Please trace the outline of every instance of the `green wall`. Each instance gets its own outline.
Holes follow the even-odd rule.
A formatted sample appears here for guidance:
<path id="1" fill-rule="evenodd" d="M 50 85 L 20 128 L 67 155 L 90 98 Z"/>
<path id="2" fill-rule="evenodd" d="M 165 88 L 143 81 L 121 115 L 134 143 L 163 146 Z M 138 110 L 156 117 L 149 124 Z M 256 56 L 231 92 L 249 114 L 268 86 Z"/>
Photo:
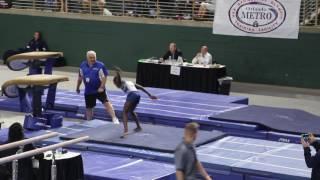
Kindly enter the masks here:
<path id="1" fill-rule="evenodd" d="M 142 24 L 70 19 L 17 15 L 0 14 L 0 53 L 2 53 L 7 49 L 13 49 L 22 46 L 32 37 L 33 31 L 38 30 L 42 31 L 48 43 L 51 50 L 56 50 L 63 51 L 67 60 L 68 65 L 74 66 L 78 66 L 80 61 L 84 59 L 86 51 L 92 49 L 96 51 L 99 58 L 103 60 L 107 66 L 118 65 L 124 70 L 134 72 L 136 69 L 136 63 L 138 59 L 154 56 L 161 56 L 167 48 L 169 42 L 173 41 L 177 42 L 178 46 L 184 53 L 186 58 L 190 61 L 202 44 L 207 44 L 210 50 L 218 62 L 227 65 L 229 75 L 233 76 L 236 81 L 282 85 L 313 88 L 320 88 L 319 73 L 320 63 L 319 52 L 320 33 L 300 33 L 299 40 L 269 39 L 225 36 L 212 35 L 211 28 L 202 28 L 182 26 L 174 26 Z"/>

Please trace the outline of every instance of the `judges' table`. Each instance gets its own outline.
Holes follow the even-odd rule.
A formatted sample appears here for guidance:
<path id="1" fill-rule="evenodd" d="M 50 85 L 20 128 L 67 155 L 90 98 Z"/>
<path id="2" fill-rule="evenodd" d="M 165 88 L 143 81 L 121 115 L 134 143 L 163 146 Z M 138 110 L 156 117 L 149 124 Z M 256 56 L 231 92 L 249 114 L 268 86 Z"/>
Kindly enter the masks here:
<path id="1" fill-rule="evenodd" d="M 83 180 L 84 178 L 84 174 L 82 157 L 80 153 L 72 152 L 68 152 L 65 154 L 58 154 L 56 155 L 57 175 L 57 179 L 60 180 Z M 46 152 L 44 155 L 44 159 L 40 160 L 40 164 L 39 165 L 40 169 L 40 173 L 39 175 L 41 180 L 50 180 L 51 178 L 51 169 L 52 157 L 51 152 Z"/>
<path id="2" fill-rule="evenodd" d="M 152 87 L 172 89 L 211 93 L 218 93 L 219 84 L 218 83 L 218 79 L 226 76 L 226 68 L 224 65 L 204 66 L 197 65 L 192 65 L 188 63 L 184 63 L 183 65 L 174 65 L 171 63 L 160 63 L 156 60 L 139 60 L 138 63 L 136 79 L 137 83 L 143 86 L 148 87 Z"/>

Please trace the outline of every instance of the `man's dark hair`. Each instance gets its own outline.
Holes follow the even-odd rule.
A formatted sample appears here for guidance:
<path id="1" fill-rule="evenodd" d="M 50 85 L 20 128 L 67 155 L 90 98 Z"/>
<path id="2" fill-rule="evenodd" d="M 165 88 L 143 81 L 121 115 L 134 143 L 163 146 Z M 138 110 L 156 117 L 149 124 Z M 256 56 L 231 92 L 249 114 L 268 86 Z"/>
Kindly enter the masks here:
<path id="1" fill-rule="evenodd" d="M 23 128 L 21 124 L 16 122 L 17 123 L 12 124 L 9 128 L 8 139 L 9 142 L 13 142 L 17 141 L 22 140 L 24 139 L 24 135 Z"/>
<path id="2" fill-rule="evenodd" d="M 187 131 L 192 133 L 193 134 L 197 133 L 197 132 L 199 128 L 199 124 L 194 122 L 186 124 L 185 129 Z"/>

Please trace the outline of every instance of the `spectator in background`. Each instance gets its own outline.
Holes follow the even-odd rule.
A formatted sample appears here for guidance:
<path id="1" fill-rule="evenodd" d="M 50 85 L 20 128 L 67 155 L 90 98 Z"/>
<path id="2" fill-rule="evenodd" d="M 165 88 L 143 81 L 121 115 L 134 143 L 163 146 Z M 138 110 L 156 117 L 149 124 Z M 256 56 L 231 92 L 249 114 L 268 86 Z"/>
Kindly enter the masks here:
<path id="1" fill-rule="evenodd" d="M 213 64 L 213 61 L 212 56 L 208 51 L 208 47 L 206 46 L 202 46 L 200 52 L 193 58 L 192 63 L 195 64 L 209 65 Z"/>
<path id="2" fill-rule="evenodd" d="M 308 168 L 312 168 L 311 180 L 319 180 L 320 178 L 320 144 L 316 139 L 313 134 L 310 134 L 308 138 L 301 138 L 301 144 L 303 145 L 305 160 L 306 164 Z M 311 153 L 310 145 L 314 147 L 316 151 L 315 155 L 312 156 Z"/>
<path id="3" fill-rule="evenodd" d="M 179 180 L 195 180 L 197 179 L 196 174 L 199 173 L 202 175 L 205 180 L 211 180 L 211 177 L 209 176 L 199 160 L 197 158 L 195 147 L 193 143 L 194 143 L 197 137 L 197 134 L 199 126 L 197 123 L 188 123 L 185 128 L 184 133 L 184 137 L 183 142 L 180 143 L 177 147 L 175 151 L 175 157 L 176 175 L 176 179 Z"/>
<path id="4" fill-rule="evenodd" d="M 125 14 L 129 16 L 139 16 L 141 15 L 140 11 L 142 10 L 142 6 L 143 2 L 141 1 L 129 0 L 125 0 L 124 3 Z"/>
<path id="5" fill-rule="evenodd" d="M 159 0 L 158 3 L 160 12 L 160 16 L 163 18 L 174 18 L 177 14 L 177 7 L 176 0 Z"/>
<path id="6" fill-rule="evenodd" d="M 207 15 L 207 11 L 208 12 L 214 13 L 215 12 L 216 4 L 216 0 L 206 0 L 206 1 L 201 3 L 200 6 L 197 16 L 197 18 L 203 18 Z"/>
<path id="7" fill-rule="evenodd" d="M 58 0 L 59 3 L 60 1 L 60 12 L 67 12 L 67 10 L 68 12 L 67 7 L 65 3 L 65 0 Z"/>
<path id="8" fill-rule="evenodd" d="M 48 49 L 47 43 L 42 39 L 42 36 L 40 32 L 38 31 L 37 30 L 34 34 L 34 35 L 33 39 L 29 41 L 26 47 L 26 50 L 29 51 L 47 51 Z"/>
<path id="9" fill-rule="evenodd" d="M 171 44 L 170 42 L 169 49 L 165 54 L 164 54 L 162 58 L 165 60 L 171 59 L 173 60 L 177 60 L 179 56 L 180 57 L 183 58 L 183 55 L 181 51 L 177 49 L 176 43 L 172 42 Z"/>
<path id="10" fill-rule="evenodd" d="M 104 11 L 104 7 L 106 3 L 105 0 L 95 0 L 97 1 L 89 0 L 82 0 L 82 4 L 84 12 L 85 11 L 89 11 L 90 13 L 90 7 L 92 12 L 93 11 L 93 7 L 98 7 L 99 10 L 98 13 L 99 14 L 103 15 Z"/>
<path id="11" fill-rule="evenodd" d="M 12 7 L 12 0 L 0 0 L 0 9 L 7 9 Z"/>
<path id="12" fill-rule="evenodd" d="M 178 14 L 176 15 L 176 19 L 181 20 L 181 19 L 190 20 L 191 18 L 192 11 L 193 5 L 193 1 L 189 0 L 176 0 L 176 2 L 177 10 L 176 10 Z"/>
<path id="13" fill-rule="evenodd" d="M 99 10 L 99 14 L 100 12 L 103 16 L 104 11 L 104 7 L 106 3 L 105 0 L 97 0 L 96 2 Z"/>
<path id="14" fill-rule="evenodd" d="M 18 179 L 21 180 L 32 180 L 36 179 L 33 167 L 32 158 L 33 157 L 28 157 L 30 158 L 25 158 L 18 161 Z M 14 123 L 9 127 L 8 138 L 7 143 L 10 143 L 18 141 L 25 139 L 24 135 L 23 128 L 20 123 Z M 10 179 L 12 176 L 12 163 L 10 162 L 3 165 L 1 165 L 1 176 L 0 174 L 1 179 L 4 177 L 8 177 L 3 179 Z M 17 147 L 15 148 L 9 149 L 2 151 L 0 151 L 0 158 L 16 154 L 20 149 L 21 148 Z M 29 151 L 35 149 L 33 145 L 32 144 L 28 144 L 22 147 L 22 152 Z M 40 155 L 35 157 L 39 158 L 41 158 L 44 156 L 42 155 Z"/>

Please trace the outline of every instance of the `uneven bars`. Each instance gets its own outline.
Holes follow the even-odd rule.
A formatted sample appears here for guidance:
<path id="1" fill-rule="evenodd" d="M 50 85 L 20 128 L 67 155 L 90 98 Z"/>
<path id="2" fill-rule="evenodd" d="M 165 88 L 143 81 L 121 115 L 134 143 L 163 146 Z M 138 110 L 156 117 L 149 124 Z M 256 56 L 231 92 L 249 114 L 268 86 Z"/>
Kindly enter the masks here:
<path id="1" fill-rule="evenodd" d="M 50 132 L 50 133 L 38 136 L 31 138 L 26 139 L 19 141 L 14 142 L 2 145 L 0 145 L 0 151 L 2 151 L 8 149 L 13 148 L 24 145 L 33 143 L 34 142 L 40 141 L 46 139 L 57 136 L 60 134 L 56 132 Z"/>
<path id="2" fill-rule="evenodd" d="M 22 153 L 9 156 L 2 158 L 0 158 L 0 165 L 5 163 L 10 162 L 14 160 L 17 160 L 25 158 L 39 154 L 40 154 L 44 152 L 60 148 L 61 147 L 67 146 L 73 144 L 78 143 L 80 142 L 89 140 L 89 136 L 84 136 L 79 138 L 67 141 L 40 148 L 29 151 Z"/>

